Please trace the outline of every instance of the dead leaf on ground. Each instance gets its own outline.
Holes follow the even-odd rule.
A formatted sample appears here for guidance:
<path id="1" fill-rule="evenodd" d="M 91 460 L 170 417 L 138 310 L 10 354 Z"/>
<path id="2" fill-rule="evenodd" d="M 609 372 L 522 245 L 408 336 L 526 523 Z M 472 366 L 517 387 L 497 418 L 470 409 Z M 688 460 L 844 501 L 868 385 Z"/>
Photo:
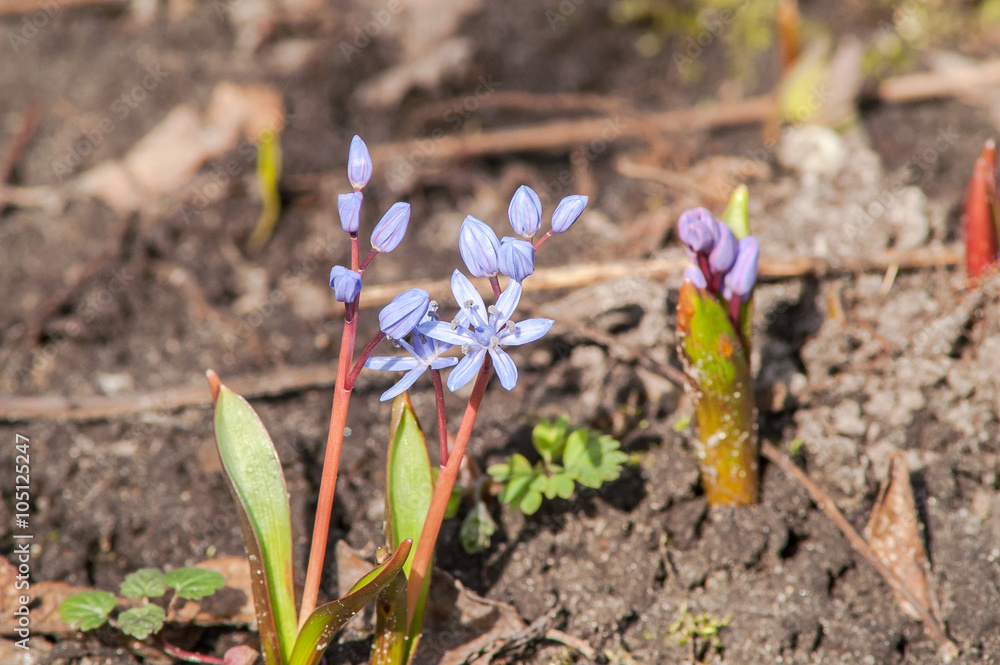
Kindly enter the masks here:
<path id="1" fill-rule="evenodd" d="M 425 616 L 424 627 L 414 665 L 459 665 L 466 663 L 485 665 L 513 637 L 522 632 L 526 625 L 511 605 L 486 599 L 465 588 L 461 583 L 442 571 L 434 570 Z M 371 570 L 374 564 L 341 541 L 337 546 L 337 563 L 339 584 L 342 595 L 362 576 Z"/>
<path id="2" fill-rule="evenodd" d="M 0 638 L 0 661 L 6 665 L 39 665 L 44 662 L 48 662 L 49 654 L 52 648 L 52 644 L 43 638 L 33 634 L 29 639 L 27 650 L 16 645 L 15 641 Z"/>
<path id="3" fill-rule="evenodd" d="M 242 557 L 221 557 L 200 563 L 198 567 L 217 571 L 226 578 L 226 586 L 215 594 L 198 601 L 187 601 L 172 610 L 168 616 L 168 621 L 194 624 L 201 626 L 230 625 L 246 626 L 255 624 L 248 560 Z M 75 594 L 95 590 L 89 587 L 75 586 L 56 581 L 33 582 L 27 594 L 31 600 L 31 627 L 33 636 L 42 634 L 67 637 L 77 633 L 59 618 L 59 607 L 66 598 Z M 17 625 L 14 613 L 20 606 L 19 597 L 26 592 L 15 588 L 17 569 L 4 558 L 0 558 L 0 634 L 11 635 Z M 134 605 L 139 601 L 117 598 L 118 606 Z M 10 662 L 0 657 L 0 663 Z"/>
<path id="4" fill-rule="evenodd" d="M 364 48 L 372 38 L 380 35 L 394 37 L 403 51 L 398 64 L 359 89 L 357 95 L 364 105 L 379 107 L 395 107 L 412 88 L 435 89 L 444 76 L 464 71 L 472 52 L 472 40 L 454 35 L 464 18 L 480 8 L 482 0 L 413 0 L 401 5 L 400 13 L 390 16 L 384 31 L 380 30 L 378 35 L 368 34 L 370 21 L 353 29 L 354 48 Z M 483 94 L 487 94 L 492 90 L 486 89 Z"/>
<path id="5" fill-rule="evenodd" d="M 864 530 L 864 536 L 880 561 L 892 570 L 922 605 L 933 615 L 934 613 L 929 589 L 927 560 L 920 531 L 910 479 L 910 473 L 903 451 L 897 451 L 893 457 L 888 476 L 877 499 L 870 519 Z M 899 595 L 895 594 L 900 606 L 907 615 L 916 620 L 921 618 L 916 609 Z"/>
<path id="6" fill-rule="evenodd" d="M 230 82 L 221 82 L 214 88 L 207 110 L 201 115 L 192 105 L 182 104 L 171 110 L 163 120 L 138 141 L 122 159 L 105 161 L 80 175 L 74 182 L 76 192 L 98 198 L 121 214 L 136 212 L 149 202 L 178 191 L 190 183 L 204 164 L 236 147 L 242 137 L 254 143 L 261 132 L 282 130 L 284 123 L 281 95 L 275 89 L 261 85 L 240 86 Z"/>

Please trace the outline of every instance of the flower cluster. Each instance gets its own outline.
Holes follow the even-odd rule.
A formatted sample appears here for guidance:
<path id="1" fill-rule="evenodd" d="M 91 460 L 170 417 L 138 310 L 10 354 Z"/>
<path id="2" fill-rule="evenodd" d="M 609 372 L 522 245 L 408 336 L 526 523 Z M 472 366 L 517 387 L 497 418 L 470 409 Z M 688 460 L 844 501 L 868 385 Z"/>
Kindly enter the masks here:
<path id="1" fill-rule="evenodd" d="M 534 251 L 552 234 L 565 232 L 579 218 L 588 202 L 587 197 L 576 195 L 564 198 L 553 212 L 550 231 L 533 245 L 532 240 L 541 228 L 542 209 L 538 195 L 529 187 L 523 185 L 515 192 L 508 209 L 510 223 L 517 237 L 498 239 L 490 225 L 469 215 L 460 227 L 459 250 L 468 270 L 473 276 L 489 278 L 497 299 L 495 306 L 488 307 L 471 281 L 457 269 L 453 274 L 450 286 L 460 309 L 454 320 L 447 324 L 438 319 L 435 306 L 429 306 L 419 298 L 399 296 L 383 310 L 380 321 L 413 320 L 413 326 L 381 326 L 381 331 L 409 352 L 410 357 L 372 357 L 364 365 L 370 369 L 408 372 L 403 378 L 380 397 L 387 401 L 407 389 L 428 369 L 435 370 L 456 365 L 446 381 L 449 390 L 456 391 L 470 382 L 483 366 L 488 354 L 502 387 L 510 391 L 516 384 L 518 373 L 515 363 L 502 347 L 522 345 L 540 339 L 554 325 L 550 319 L 529 319 L 516 324 L 511 320 L 522 293 L 522 281 L 534 272 Z M 442 357 L 453 346 L 460 346 L 464 355 L 462 359 Z M 501 292 L 497 277 L 499 273 L 511 278 L 507 288 Z M 412 342 L 403 339 L 412 333 Z"/>
<path id="2" fill-rule="evenodd" d="M 684 279 L 714 295 L 721 295 L 726 302 L 739 304 L 748 300 L 756 280 L 759 249 L 758 241 L 751 235 L 738 240 L 727 225 L 715 219 L 709 211 L 702 207 L 683 212 L 678 223 L 678 235 L 686 246 L 692 262 L 684 271 Z"/>

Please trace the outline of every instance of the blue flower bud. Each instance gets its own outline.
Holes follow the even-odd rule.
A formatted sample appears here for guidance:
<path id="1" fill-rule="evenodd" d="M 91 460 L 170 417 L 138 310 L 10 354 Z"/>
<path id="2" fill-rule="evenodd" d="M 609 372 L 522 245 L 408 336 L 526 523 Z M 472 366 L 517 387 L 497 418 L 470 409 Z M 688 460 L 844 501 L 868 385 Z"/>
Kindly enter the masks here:
<path id="1" fill-rule="evenodd" d="M 338 210 L 343 230 L 349 233 L 355 233 L 359 230 L 360 216 L 360 210 L 363 198 L 362 193 L 357 191 L 347 194 L 342 194 L 338 196 Z"/>
<path id="2" fill-rule="evenodd" d="M 395 249 L 400 243 L 405 235 L 410 217 L 410 204 L 403 202 L 397 202 L 391 206 L 374 229 L 371 236 L 372 247 L 380 252 L 387 253 Z"/>
<path id="3" fill-rule="evenodd" d="M 703 208 L 695 208 L 682 213 L 678 222 L 678 236 L 692 253 L 706 253 L 711 251 L 717 239 L 718 224 L 709 211 Z"/>
<path id="4" fill-rule="evenodd" d="M 581 215 L 589 200 L 588 196 L 578 195 L 571 195 L 562 199 L 553 213 L 551 221 L 551 228 L 554 233 L 562 233 L 568 230 Z"/>
<path id="5" fill-rule="evenodd" d="M 348 269 L 343 266 L 337 265 L 332 268 L 330 275 L 330 286 L 333 288 L 336 300 L 340 302 L 347 303 L 353 302 L 357 297 L 361 290 L 362 285 L 361 280 L 361 275 L 357 272 Z"/>
<path id="6" fill-rule="evenodd" d="M 355 190 L 359 190 L 367 185 L 372 175 L 373 166 L 371 156 L 365 143 L 359 136 L 355 135 L 352 140 L 349 151 L 348 164 L 348 177 L 351 184 Z"/>
<path id="7" fill-rule="evenodd" d="M 509 205 L 508 214 L 511 225 L 516 234 L 525 238 L 531 238 L 540 230 L 542 209 L 538 195 L 529 187 L 521 185 L 514 194 Z"/>
<path id="8" fill-rule="evenodd" d="M 470 215 L 466 217 L 460 230 L 459 245 L 460 253 L 470 273 L 478 277 L 489 277 L 495 275 L 498 271 L 498 265 L 499 241 L 494 231 L 485 223 Z"/>
<path id="9" fill-rule="evenodd" d="M 498 266 L 501 273 L 518 282 L 522 282 L 525 278 L 533 273 L 534 248 L 531 242 L 511 237 L 505 237 L 500 242 L 500 249 L 498 259 Z"/>
<path id="10" fill-rule="evenodd" d="M 721 275 L 729 271 L 736 259 L 737 255 L 737 239 L 729 227 L 723 223 L 716 222 L 716 242 L 709 255 L 708 259 L 710 268 L 714 274 Z"/>
<path id="11" fill-rule="evenodd" d="M 723 287 L 722 291 L 723 297 L 727 300 L 737 297 L 742 301 L 746 301 L 749 297 L 756 282 L 759 252 L 759 243 L 753 236 L 747 236 L 739 241 L 738 255 L 732 267 L 723 279 Z"/>
<path id="12" fill-rule="evenodd" d="M 683 276 L 683 280 L 692 282 L 699 289 L 707 289 L 707 282 L 703 273 L 699 267 L 689 264 L 685 269 Z"/>
<path id="13" fill-rule="evenodd" d="M 422 289 L 416 288 L 405 291 L 398 295 L 386 306 L 382 309 L 379 315 L 380 330 L 388 337 L 394 339 L 401 339 L 410 333 L 424 318 L 429 311 L 430 303 L 428 292 Z"/>

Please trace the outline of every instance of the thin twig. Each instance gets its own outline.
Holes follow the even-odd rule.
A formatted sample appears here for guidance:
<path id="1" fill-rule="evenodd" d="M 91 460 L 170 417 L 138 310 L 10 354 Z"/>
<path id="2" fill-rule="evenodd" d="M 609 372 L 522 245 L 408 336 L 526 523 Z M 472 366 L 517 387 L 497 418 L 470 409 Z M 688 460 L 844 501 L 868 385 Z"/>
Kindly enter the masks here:
<path id="1" fill-rule="evenodd" d="M 925 247 L 905 251 L 893 250 L 870 256 L 832 257 L 805 257 L 788 259 L 761 257 L 758 273 L 764 279 L 779 279 L 815 275 L 819 276 L 871 272 L 883 273 L 894 264 L 901 270 L 955 265 L 962 262 L 964 254 L 959 244 L 945 246 Z M 679 278 L 688 261 L 686 257 L 679 255 L 642 261 L 627 261 L 604 263 L 581 263 L 551 268 L 537 268 L 530 279 L 524 282 L 524 292 L 576 288 L 632 276 L 653 279 Z M 432 298 L 443 299 L 450 295 L 450 280 L 413 280 L 390 284 L 366 286 L 362 307 L 382 307 L 402 291 L 412 288 L 422 288 L 428 291 Z M 491 291 L 483 290 L 483 295 L 489 295 Z"/>
<path id="2" fill-rule="evenodd" d="M 864 539 L 851 525 L 828 496 L 811 480 L 805 472 L 794 464 L 791 459 L 767 441 L 762 441 L 761 446 L 761 454 L 774 463 L 805 488 L 819 508 L 824 511 L 846 537 L 850 543 L 876 570 L 894 590 L 913 606 L 920 615 L 927 632 L 952 657 L 958 656 L 958 648 L 946 635 L 942 627 L 930 612 L 913 594 L 896 574 L 881 562 Z"/>
<path id="3" fill-rule="evenodd" d="M 25 14 L 37 12 L 44 12 L 50 15 L 63 9 L 68 9 L 80 7 L 103 6 L 124 9 L 129 4 L 129 0 L 58 0 L 58 2 L 51 2 L 51 0 L 6 0 L 0 4 L 0 16 Z"/>
<path id="4" fill-rule="evenodd" d="M 20 123 L 0 163 L 0 184 L 5 184 L 9 181 L 22 157 L 25 149 L 37 130 L 41 120 L 43 107 L 40 102 L 36 101 L 29 104 L 23 114 Z"/>

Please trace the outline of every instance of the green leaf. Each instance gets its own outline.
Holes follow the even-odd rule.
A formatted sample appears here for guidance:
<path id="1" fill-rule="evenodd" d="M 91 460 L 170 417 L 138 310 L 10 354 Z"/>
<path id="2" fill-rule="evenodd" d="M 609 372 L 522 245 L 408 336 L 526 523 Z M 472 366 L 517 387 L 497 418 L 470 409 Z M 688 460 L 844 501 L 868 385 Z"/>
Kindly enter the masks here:
<path id="1" fill-rule="evenodd" d="M 737 239 L 742 239 L 750 234 L 748 215 L 748 200 L 749 196 L 747 187 L 741 184 L 734 191 L 722 217 L 722 221 L 730 228 Z"/>
<path id="2" fill-rule="evenodd" d="M 363 610 L 365 605 L 375 599 L 380 592 L 391 584 L 401 572 L 404 564 L 411 550 L 411 541 L 405 539 L 389 560 L 376 568 L 363 578 L 348 595 L 318 608 L 312 613 L 304 624 L 295 642 L 293 653 L 288 661 L 289 665 L 316 665 L 339 630 L 354 616 Z"/>
<path id="3" fill-rule="evenodd" d="M 113 610 L 116 604 L 116 599 L 114 595 L 105 591 L 87 591 L 69 596 L 60 604 L 59 613 L 61 620 L 77 630 L 88 631 L 96 628 L 107 622 L 109 613 Z"/>
<path id="4" fill-rule="evenodd" d="M 521 497 L 529 488 L 536 476 L 536 472 L 528 461 L 523 455 L 517 454 L 510 457 L 509 463 L 511 470 L 509 477 L 499 497 L 502 502 L 515 504 L 519 503 Z"/>
<path id="5" fill-rule="evenodd" d="M 499 463 L 488 466 L 487 472 L 491 477 L 493 481 L 499 484 L 503 484 L 509 480 L 512 474 L 512 465 L 509 463 Z"/>
<path id="6" fill-rule="evenodd" d="M 282 168 L 282 153 L 280 141 L 280 135 L 277 131 L 265 130 L 260 133 L 257 144 L 257 178 L 262 200 L 262 208 L 256 225 L 250 237 L 251 246 L 262 248 L 272 235 L 280 213 L 281 203 L 278 185 Z"/>
<path id="7" fill-rule="evenodd" d="M 562 416 L 556 421 L 543 420 L 534 427 L 532 433 L 532 443 L 547 466 L 560 456 L 566 443 L 566 438 L 568 427 L 568 417 Z"/>
<path id="8" fill-rule="evenodd" d="M 458 514 L 462 501 L 462 494 L 459 488 L 455 487 L 452 491 L 449 497 L 444 516 L 444 519 L 452 519 Z"/>
<path id="9" fill-rule="evenodd" d="M 476 554 L 489 548 L 492 535 L 496 532 L 497 526 L 486 505 L 480 501 L 476 501 L 475 506 L 466 516 L 460 528 L 459 537 L 464 550 L 469 554 Z"/>
<path id="10" fill-rule="evenodd" d="M 430 505 L 436 478 L 430 462 L 425 439 L 411 404 L 408 393 L 404 393 L 394 399 L 392 411 L 392 423 L 387 460 L 386 485 L 386 539 L 396 550 L 405 539 L 412 541 L 415 553 Z M 404 660 L 409 657 L 408 650 L 421 631 L 430 575 L 425 580 L 408 633 L 411 640 L 404 641 Z M 405 561 L 403 571 L 409 577 L 413 556 Z"/>
<path id="11" fill-rule="evenodd" d="M 540 508 L 542 500 L 542 495 L 540 491 L 534 490 L 528 490 L 521 498 L 519 508 L 526 515 L 532 515 Z"/>
<path id="12" fill-rule="evenodd" d="M 558 473 L 549 477 L 546 485 L 545 494 L 547 498 L 552 499 L 558 497 L 565 499 L 569 499 L 572 495 L 574 491 L 574 483 L 573 478 L 566 473 Z"/>
<path id="13" fill-rule="evenodd" d="M 288 497 L 280 462 L 269 435 L 256 413 L 244 399 L 223 385 L 218 385 L 215 415 L 216 438 L 224 469 L 237 502 L 253 581 L 254 602 L 265 662 L 271 665 L 284 665 L 290 657 L 297 632 L 297 624 L 293 582 L 292 545 Z"/>
<path id="14" fill-rule="evenodd" d="M 163 596 L 166 590 L 163 573 L 159 570 L 154 568 L 144 568 L 130 574 L 125 578 L 120 587 L 120 596 L 127 598 L 136 599 L 145 597 L 150 598 Z"/>
<path id="15" fill-rule="evenodd" d="M 176 594 L 183 599 L 195 600 L 213 594 L 225 586 L 225 578 L 221 573 L 212 570 L 190 567 L 169 571 L 164 578 L 164 582 L 175 589 Z"/>
<path id="16" fill-rule="evenodd" d="M 142 606 L 124 611 L 118 617 L 119 628 L 126 634 L 140 640 L 144 640 L 158 631 L 163 627 L 166 615 L 161 607 L 151 604 L 147 604 Z"/>
<path id="17" fill-rule="evenodd" d="M 403 574 L 399 574 L 376 596 L 376 619 L 375 636 L 370 665 L 406 665 L 410 644 L 406 623 L 407 600 L 407 577 Z"/>

